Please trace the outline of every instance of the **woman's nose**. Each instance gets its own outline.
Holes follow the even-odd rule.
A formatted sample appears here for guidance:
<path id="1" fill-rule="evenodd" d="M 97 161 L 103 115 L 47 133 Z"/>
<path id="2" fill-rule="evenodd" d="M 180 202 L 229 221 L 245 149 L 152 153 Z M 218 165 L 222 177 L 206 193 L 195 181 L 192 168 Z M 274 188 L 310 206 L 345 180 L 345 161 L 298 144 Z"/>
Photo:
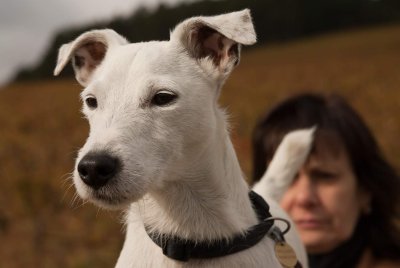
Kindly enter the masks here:
<path id="1" fill-rule="evenodd" d="M 315 184 L 311 179 L 309 175 L 305 172 L 300 172 L 300 173 L 296 182 L 296 188 L 295 201 L 297 205 L 305 207 L 312 207 L 318 204 L 318 195 L 317 188 Z"/>

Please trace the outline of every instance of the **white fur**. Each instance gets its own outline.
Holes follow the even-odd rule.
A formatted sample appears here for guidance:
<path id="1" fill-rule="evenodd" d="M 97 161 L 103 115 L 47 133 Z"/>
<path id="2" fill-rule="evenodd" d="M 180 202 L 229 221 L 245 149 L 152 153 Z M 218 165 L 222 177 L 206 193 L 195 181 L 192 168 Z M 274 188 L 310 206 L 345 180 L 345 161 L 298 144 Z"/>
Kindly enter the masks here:
<path id="1" fill-rule="evenodd" d="M 75 41 L 61 48 L 55 74 L 60 72 L 68 60 L 72 58 L 77 79 L 85 88 L 81 94 L 84 101 L 88 96 L 95 96 L 99 106 L 94 110 L 84 105 L 83 111 L 89 121 L 90 133 L 86 143 L 80 151 L 76 163 L 86 154 L 94 150 L 105 150 L 121 160 L 123 169 L 105 186 L 96 191 L 83 183 L 75 169 L 74 182 L 81 197 L 103 207 L 126 209 L 127 234 L 124 245 L 116 266 L 121 267 L 280 267 L 273 250 L 274 242 L 267 237 L 250 249 L 225 257 L 207 260 L 191 260 L 186 263 L 171 260 L 163 255 L 160 248 L 154 244 L 146 234 L 144 226 L 156 231 L 198 241 L 229 238 L 238 233 L 242 233 L 258 221 L 248 197 L 249 188 L 244 179 L 228 133 L 225 113 L 217 104 L 219 91 L 224 81 L 237 63 L 240 55 L 240 44 L 253 44 L 256 40 L 249 10 L 212 17 L 191 18 L 178 25 L 172 33 L 170 41 L 127 44 L 125 39 L 110 30 L 98 30 L 85 33 Z M 163 107 L 151 105 L 151 99 L 160 90 L 173 92 L 179 98 L 170 105 Z M 306 254 L 296 232 L 293 227 L 287 237 L 302 264 L 307 267 Z M 264 196 L 271 207 L 271 212 L 273 216 L 287 217 L 274 200 Z M 86 44 L 93 44 L 107 51 L 101 60 L 95 58 Z M 200 33 L 204 25 L 216 31 L 202 41 Z M 76 56 L 84 58 L 84 64 L 78 64 L 79 60 Z M 204 56 L 211 49 L 215 53 Z"/>

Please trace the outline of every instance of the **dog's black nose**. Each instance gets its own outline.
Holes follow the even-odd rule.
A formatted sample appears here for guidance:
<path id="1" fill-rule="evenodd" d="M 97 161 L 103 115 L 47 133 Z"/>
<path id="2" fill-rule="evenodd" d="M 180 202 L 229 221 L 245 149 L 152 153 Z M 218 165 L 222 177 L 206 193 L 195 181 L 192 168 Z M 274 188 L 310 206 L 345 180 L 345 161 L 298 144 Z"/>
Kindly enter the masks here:
<path id="1" fill-rule="evenodd" d="M 114 177 L 118 170 L 119 162 L 117 158 L 113 157 L 106 153 L 99 153 L 90 153 L 84 156 L 80 161 L 77 168 L 79 173 L 80 177 L 85 184 L 93 188 L 97 189 L 106 184 L 113 177 Z"/>

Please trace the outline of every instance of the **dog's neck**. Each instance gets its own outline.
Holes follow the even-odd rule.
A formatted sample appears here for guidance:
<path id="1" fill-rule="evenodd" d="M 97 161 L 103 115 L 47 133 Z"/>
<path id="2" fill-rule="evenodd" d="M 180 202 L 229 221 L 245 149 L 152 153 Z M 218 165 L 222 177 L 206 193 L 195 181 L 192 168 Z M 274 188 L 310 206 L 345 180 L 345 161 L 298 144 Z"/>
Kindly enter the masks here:
<path id="1" fill-rule="evenodd" d="M 249 188 L 243 177 L 233 146 L 223 120 L 223 126 L 211 141 L 200 157 L 196 160 L 196 164 L 181 174 L 182 177 L 168 183 L 160 190 L 153 191 L 144 197 L 144 201 L 139 203 L 140 211 L 145 225 L 153 232 L 174 235 L 184 238 L 199 241 L 228 238 L 245 231 L 251 226 L 257 223 L 257 217 L 252 208 L 248 195 Z"/>

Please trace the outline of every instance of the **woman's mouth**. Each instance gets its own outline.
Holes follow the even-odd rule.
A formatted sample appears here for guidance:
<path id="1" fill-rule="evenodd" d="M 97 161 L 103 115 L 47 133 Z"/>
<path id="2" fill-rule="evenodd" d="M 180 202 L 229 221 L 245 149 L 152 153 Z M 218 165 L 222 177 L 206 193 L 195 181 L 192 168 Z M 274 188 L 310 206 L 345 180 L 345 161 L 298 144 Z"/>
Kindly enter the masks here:
<path id="1" fill-rule="evenodd" d="M 300 229 L 320 229 L 325 226 L 325 221 L 317 219 L 302 219 L 298 220 L 295 220 L 296 226 Z"/>

